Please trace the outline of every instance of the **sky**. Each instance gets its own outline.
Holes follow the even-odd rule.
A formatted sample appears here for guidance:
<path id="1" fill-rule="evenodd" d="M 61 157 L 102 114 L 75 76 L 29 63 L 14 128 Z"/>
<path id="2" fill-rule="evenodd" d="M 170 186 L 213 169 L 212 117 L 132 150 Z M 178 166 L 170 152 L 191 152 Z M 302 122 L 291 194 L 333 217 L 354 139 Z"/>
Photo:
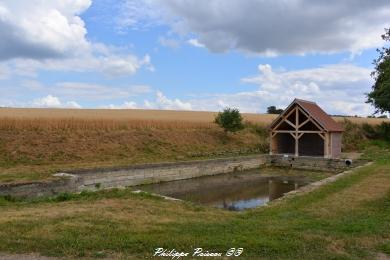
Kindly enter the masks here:
<path id="1" fill-rule="evenodd" d="M 265 113 L 268 106 L 285 107 L 295 98 L 315 101 L 330 114 L 357 115 L 362 116 L 371 115 L 375 110 L 364 101 L 373 83 L 370 73 L 373 69 L 372 60 L 378 56 L 376 49 L 382 47 L 384 43 L 380 36 L 390 25 L 390 0 L 272 0 L 39 0 L 0 0 L 0 107 L 104 108 L 118 109 L 125 108 L 214 111 L 219 111 L 226 107 L 234 107 L 243 112 Z"/>

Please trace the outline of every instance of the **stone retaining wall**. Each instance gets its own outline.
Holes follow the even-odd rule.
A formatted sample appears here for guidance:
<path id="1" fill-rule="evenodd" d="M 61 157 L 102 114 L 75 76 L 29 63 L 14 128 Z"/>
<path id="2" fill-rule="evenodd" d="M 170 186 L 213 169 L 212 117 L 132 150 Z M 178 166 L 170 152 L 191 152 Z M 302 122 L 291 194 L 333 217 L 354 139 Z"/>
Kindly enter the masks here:
<path id="1" fill-rule="evenodd" d="M 289 167 L 297 169 L 317 170 L 326 171 L 341 171 L 349 168 L 358 166 L 363 164 L 368 161 L 362 160 L 357 160 L 351 161 L 353 160 L 339 159 L 329 159 L 321 157 L 300 156 L 300 157 L 291 156 L 275 155 L 269 155 L 268 162 L 267 164 L 272 166 Z"/>
<path id="2" fill-rule="evenodd" d="M 111 168 L 87 170 L 82 170 L 56 174 L 55 176 L 60 177 L 60 180 L 55 180 L 48 182 L 38 182 L 11 184 L 0 184 L 0 196 L 10 195 L 17 197 L 24 197 L 47 196 L 57 194 L 63 192 L 75 192 L 85 190 L 94 190 L 102 188 L 108 188 L 132 186 L 143 184 L 156 183 L 164 181 L 169 181 L 185 179 L 197 177 L 245 170 L 258 168 L 262 165 L 266 165 L 268 155 L 257 155 L 223 159 L 168 163 L 137 165 L 120 168 Z"/>
<path id="3" fill-rule="evenodd" d="M 267 162 L 267 155 L 258 155 L 256 156 L 252 156 L 222 159 L 195 161 L 176 163 L 169 163 L 142 165 L 115 169 L 104 169 L 70 172 L 71 174 L 79 176 L 82 180 L 83 185 L 79 188 L 83 190 L 88 189 L 94 190 L 97 187 L 107 188 L 114 187 L 133 186 L 143 184 L 156 183 L 166 181 L 170 181 L 193 178 L 202 176 L 219 174 L 258 168 Z"/>
<path id="4" fill-rule="evenodd" d="M 96 190 L 102 188 L 106 188 L 123 187 L 177 180 L 193 178 L 202 176 L 219 174 L 258 168 L 263 165 L 287 167 L 302 169 L 333 171 L 340 171 L 350 167 L 346 165 L 345 160 L 329 159 L 310 157 L 288 157 L 277 155 L 271 155 L 263 154 L 259 155 L 231 158 L 183 162 L 137 165 L 126 167 L 71 171 L 73 172 L 55 174 L 57 179 L 50 181 L 8 184 L 0 184 L 0 196 L 30 197 L 43 196 L 49 196 L 64 192 L 78 192 L 84 190 Z M 353 162 L 354 166 L 361 164 Z"/>

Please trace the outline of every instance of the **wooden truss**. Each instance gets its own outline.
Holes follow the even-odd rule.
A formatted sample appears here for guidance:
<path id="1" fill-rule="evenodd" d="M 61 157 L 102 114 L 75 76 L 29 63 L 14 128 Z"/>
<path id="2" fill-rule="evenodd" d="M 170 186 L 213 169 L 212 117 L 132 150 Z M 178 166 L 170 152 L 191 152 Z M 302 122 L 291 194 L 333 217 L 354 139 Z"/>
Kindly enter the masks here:
<path id="1" fill-rule="evenodd" d="M 298 149 L 299 139 L 306 133 L 315 133 L 319 135 L 324 141 L 324 150 L 325 148 L 324 154 L 327 154 L 328 141 L 327 134 L 323 127 L 319 125 L 313 117 L 300 107 L 297 104 L 294 108 L 284 115 L 282 114 L 279 119 L 277 123 L 271 131 L 271 139 L 280 133 L 289 133 L 295 140 L 295 155 L 298 156 Z M 304 130 L 303 127 L 310 122 L 318 129 L 314 130 Z M 280 128 L 284 122 L 293 129 L 289 130 L 280 129 Z M 303 122 L 300 123 L 300 114 L 304 115 L 305 118 Z M 271 152 L 272 150 L 272 140 L 271 142 Z M 293 120 L 290 119 L 293 118 Z"/>

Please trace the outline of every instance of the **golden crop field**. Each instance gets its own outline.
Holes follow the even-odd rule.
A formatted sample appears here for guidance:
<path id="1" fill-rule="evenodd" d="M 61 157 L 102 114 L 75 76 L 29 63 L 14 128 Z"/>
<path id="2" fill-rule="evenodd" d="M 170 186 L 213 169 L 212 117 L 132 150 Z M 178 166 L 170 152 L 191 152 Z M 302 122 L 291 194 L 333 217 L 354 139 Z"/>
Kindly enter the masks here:
<path id="1" fill-rule="evenodd" d="M 182 122 L 201 123 L 212 123 L 217 112 L 190 111 L 156 110 L 126 109 L 56 109 L 22 108 L 0 108 L 0 118 L 4 119 L 25 120 L 30 122 L 39 119 L 45 121 L 44 119 L 54 120 L 77 120 L 75 121 L 86 120 L 97 123 L 100 120 L 107 121 L 105 120 L 123 121 L 133 121 L 134 125 L 141 124 L 139 125 L 150 124 L 156 124 L 165 125 L 161 122 L 173 123 L 175 122 L 179 125 L 186 125 Z M 274 118 L 278 115 L 266 114 L 242 113 L 243 117 L 247 121 L 264 125 L 270 124 Z M 350 117 L 345 117 L 354 123 L 367 123 L 375 125 L 385 121 L 390 122 L 390 119 Z M 334 117 L 335 120 L 341 122 L 346 118 L 344 117 Z"/>

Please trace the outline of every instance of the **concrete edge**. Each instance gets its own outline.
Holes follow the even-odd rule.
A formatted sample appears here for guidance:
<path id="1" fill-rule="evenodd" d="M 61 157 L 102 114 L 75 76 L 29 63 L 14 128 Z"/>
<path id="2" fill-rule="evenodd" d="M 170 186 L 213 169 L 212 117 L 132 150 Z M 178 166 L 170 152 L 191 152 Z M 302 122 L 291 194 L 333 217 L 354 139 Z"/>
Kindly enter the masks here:
<path id="1" fill-rule="evenodd" d="M 299 189 L 291 191 L 286 193 L 281 197 L 272 201 L 271 201 L 261 207 L 267 206 L 266 207 L 275 205 L 285 200 L 294 198 L 298 196 L 304 195 L 314 191 L 321 187 L 334 182 L 343 177 L 353 173 L 358 169 L 368 166 L 373 164 L 372 160 L 363 165 L 357 166 L 351 169 L 342 172 L 324 179 L 317 181 L 301 187 Z"/>
<path id="2" fill-rule="evenodd" d="M 268 156 L 268 154 L 256 154 L 254 155 L 250 155 L 230 157 L 218 158 L 198 160 L 179 161 L 154 163 L 138 164 L 130 165 L 126 166 L 110 167 L 99 168 L 83 169 L 78 169 L 67 171 L 67 173 L 71 175 L 78 174 L 83 174 L 99 172 L 107 172 L 123 170 L 141 169 L 145 169 L 165 167 L 193 165 L 206 162 L 216 162 L 233 161 L 237 161 L 241 159 L 254 159 Z"/>
<path id="3" fill-rule="evenodd" d="M 140 190 L 135 190 L 133 191 L 132 192 L 132 193 L 137 194 L 143 193 L 157 197 L 162 198 L 166 200 L 173 201 L 184 202 L 184 200 L 179 199 L 167 196 L 162 195 L 160 194 L 148 192 Z"/>

